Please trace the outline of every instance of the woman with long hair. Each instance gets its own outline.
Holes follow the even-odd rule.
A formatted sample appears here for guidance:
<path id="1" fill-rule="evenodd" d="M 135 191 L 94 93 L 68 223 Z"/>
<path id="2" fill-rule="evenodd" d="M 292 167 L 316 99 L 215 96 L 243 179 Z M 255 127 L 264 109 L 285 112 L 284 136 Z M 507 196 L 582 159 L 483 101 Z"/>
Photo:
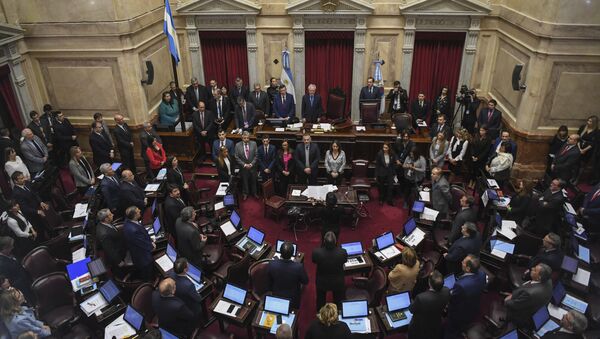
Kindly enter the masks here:
<path id="1" fill-rule="evenodd" d="M 437 167 L 443 168 L 445 161 L 446 154 L 448 149 L 449 142 L 446 140 L 444 132 L 438 132 L 436 136 L 433 139 L 429 150 L 430 162 L 430 168 Z"/>
<path id="2" fill-rule="evenodd" d="M 37 319 L 35 313 L 34 309 L 24 305 L 25 299 L 23 295 L 18 289 L 13 288 L 0 293 L 0 317 L 6 326 L 12 338 L 16 338 L 21 334 L 31 331 L 41 338 L 47 337 L 51 335 L 51 331 L 49 327 Z"/>
<path id="3" fill-rule="evenodd" d="M 329 182 L 336 185 L 340 185 L 343 178 L 343 174 L 346 163 L 346 159 L 345 152 L 341 148 L 339 142 L 334 140 L 331 145 L 329 150 L 327 150 L 325 157 L 325 164 L 327 175 Z"/>
<path id="4" fill-rule="evenodd" d="M 178 165 L 178 159 L 174 156 L 172 156 L 167 159 L 166 166 L 167 171 L 166 176 L 167 183 L 178 187 L 181 193 L 181 196 L 184 201 L 189 202 L 188 198 L 189 198 L 188 192 L 189 186 L 185 179 L 183 172 Z"/>
<path id="5" fill-rule="evenodd" d="M 7 178 L 10 178 L 15 171 L 19 171 L 23 173 L 26 181 L 32 180 L 31 179 L 30 173 L 27 167 L 22 160 L 17 154 L 14 148 L 10 147 L 6 147 L 4 151 L 4 159 L 6 159 L 5 167 L 4 168 L 7 174 Z M 14 187 L 14 181 L 10 180 L 11 187 Z"/>
<path id="6" fill-rule="evenodd" d="M 522 225 L 523 220 L 528 216 L 532 209 L 530 209 L 532 201 L 532 185 L 524 180 L 520 180 L 516 183 L 515 188 L 516 194 L 513 196 L 509 204 L 508 209 L 507 219 L 514 220 L 517 224 Z"/>
<path id="7" fill-rule="evenodd" d="M 26 218 L 21 211 L 19 203 L 15 200 L 11 200 L 9 204 L 9 208 L 1 218 L 5 220 L 7 226 L 11 233 L 11 237 L 15 240 L 15 255 L 20 258 L 24 257 L 28 253 L 36 246 L 37 233 L 30 222 Z"/>
<path id="8" fill-rule="evenodd" d="M 409 156 L 405 160 L 402 166 L 404 170 L 404 185 L 403 189 L 404 201 L 403 207 L 406 208 L 409 206 L 411 197 L 416 196 L 417 192 L 417 188 L 423 181 L 425 177 L 426 167 L 426 161 L 417 147 L 413 147 L 409 153 Z"/>
<path id="9" fill-rule="evenodd" d="M 447 154 L 449 164 L 449 168 L 451 172 L 455 175 L 459 175 L 461 173 L 463 161 L 465 158 L 469 143 L 469 139 L 470 137 L 468 133 L 465 129 L 458 129 L 455 133 L 450 142 L 449 148 Z"/>
<path id="10" fill-rule="evenodd" d="M 219 180 L 219 181 L 224 182 L 229 182 L 231 176 L 235 174 L 235 161 L 232 155 L 229 154 L 228 148 L 224 146 L 219 148 L 219 154 L 217 158 L 216 164 Z"/>
<path id="11" fill-rule="evenodd" d="M 414 249 L 407 245 L 402 251 L 402 262 L 398 264 L 389 272 L 388 277 L 390 284 L 388 290 L 394 293 L 399 292 L 412 291 L 415 285 L 420 268 L 420 263 L 417 255 Z"/>
<path id="12" fill-rule="evenodd" d="M 479 132 L 471 144 L 471 160 L 469 163 L 469 180 L 468 187 L 473 188 L 475 184 L 476 179 L 484 168 L 488 160 L 490 152 L 492 148 L 492 142 L 489 136 L 487 126 L 484 125 L 479 127 Z"/>
<path id="13" fill-rule="evenodd" d="M 580 163 L 580 167 L 578 173 L 577 182 L 582 173 L 584 168 L 587 164 L 593 157 L 594 152 L 599 152 L 594 147 L 599 144 L 600 138 L 600 131 L 598 127 L 598 116 L 589 116 L 584 125 L 579 128 L 578 133 L 580 137 L 578 145 L 581 153 Z"/>
<path id="14" fill-rule="evenodd" d="M 178 121 L 180 114 L 179 109 L 179 105 L 177 99 L 172 97 L 171 96 L 170 92 L 164 92 L 162 95 L 162 100 L 159 106 L 159 119 L 161 124 L 168 125 L 174 125 Z"/>
<path id="15" fill-rule="evenodd" d="M 88 162 L 79 146 L 72 146 L 70 150 L 70 156 L 69 167 L 70 171 L 74 178 L 77 189 L 82 196 L 86 193 L 90 186 L 94 185 L 96 182 L 96 178 L 93 170 L 89 162 Z"/>
<path id="16" fill-rule="evenodd" d="M 156 172 L 162 168 L 165 164 L 167 160 L 166 153 L 161 143 L 159 143 L 156 137 L 151 135 L 147 137 L 149 147 L 146 150 L 146 154 L 148 158 L 150 168 L 153 172 Z M 153 173 L 152 177 L 156 175 L 156 173 Z"/>
<path id="17" fill-rule="evenodd" d="M 382 206 L 384 201 L 393 206 L 393 181 L 396 174 L 395 167 L 396 169 L 397 159 L 395 154 L 391 149 L 389 144 L 386 142 L 382 145 L 382 149 L 377 153 L 375 171 L 379 192 L 379 202 Z"/>
<path id="18" fill-rule="evenodd" d="M 277 182 L 276 189 L 278 194 L 282 196 L 287 196 L 287 189 L 288 185 L 294 182 L 294 165 L 293 156 L 294 150 L 290 147 L 289 142 L 286 138 L 282 142 L 281 147 L 278 151 L 276 162 L 276 173 L 275 177 Z"/>

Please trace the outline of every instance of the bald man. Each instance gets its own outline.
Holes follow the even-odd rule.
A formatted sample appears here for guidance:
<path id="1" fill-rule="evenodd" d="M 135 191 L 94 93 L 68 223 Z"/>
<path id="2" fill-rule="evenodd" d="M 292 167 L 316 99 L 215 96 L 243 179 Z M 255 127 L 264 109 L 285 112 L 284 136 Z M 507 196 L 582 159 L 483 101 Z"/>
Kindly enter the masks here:
<path id="1" fill-rule="evenodd" d="M 176 288 L 176 282 L 171 278 L 166 278 L 159 283 L 158 290 L 153 292 L 152 299 L 152 306 L 158 318 L 158 323 L 160 327 L 180 337 L 189 337 L 194 328 L 194 313 L 187 307 L 183 301 L 175 296 Z"/>
<path id="2" fill-rule="evenodd" d="M 579 141 L 579 134 L 573 134 L 568 137 L 566 144 L 555 154 L 554 160 L 551 166 L 551 169 L 555 176 L 568 183 L 578 169 L 581 153 L 577 145 Z"/>
<path id="3" fill-rule="evenodd" d="M 121 161 L 123 164 L 123 168 L 130 169 L 136 174 L 136 170 L 134 158 L 134 146 L 132 133 L 124 119 L 123 115 L 119 114 L 115 114 L 114 118 L 116 125 L 113 131 L 115 136 L 121 159 Z"/>
<path id="4" fill-rule="evenodd" d="M 120 184 L 120 203 L 119 207 L 124 211 L 124 209 L 130 206 L 136 206 L 143 212 L 147 204 L 147 199 L 144 190 L 139 186 L 135 180 L 135 176 L 131 170 L 124 170 L 121 175 L 122 180 Z"/>

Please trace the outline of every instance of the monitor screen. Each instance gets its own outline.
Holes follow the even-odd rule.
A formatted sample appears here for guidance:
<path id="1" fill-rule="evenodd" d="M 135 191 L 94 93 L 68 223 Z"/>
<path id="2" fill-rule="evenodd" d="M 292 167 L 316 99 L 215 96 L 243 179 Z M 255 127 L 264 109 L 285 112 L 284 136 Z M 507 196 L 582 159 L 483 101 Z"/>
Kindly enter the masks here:
<path id="1" fill-rule="evenodd" d="M 350 243 L 343 243 L 341 244 L 341 248 L 346 250 L 348 256 L 360 255 L 364 253 L 361 242 L 352 242 Z"/>
<path id="2" fill-rule="evenodd" d="M 566 294 L 564 300 L 563 298 L 562 304 L 583 314 L 585 314 L 586 310 L 587 310 L 588 304 L 584 301 L 574 297 L 568 294 Z"/>
<path id="3" fill-rule="evenodd" d="M 157 201 L 159 199 L 154 199 L 153 204 L 152 202 L 151 210 L 152 214 L 154 214 L 156 209 Z"/>
<path id="4" fill-rule="evenodd" d="M 224 196 L 223 201 L 224 206 L 233 206 L 235 203 L 234 196 L 230 194 Z"/>
<path id="5" fill-rule="evenodd" d="M 262 245 L 265 235 L 263 232 L 251 226 L 249 229 L 247 236 L 248 238 L 254 242 L 259 245 Z"/>
<path id="6" fill-rule="evenodd" d="M 394 294 L 386 296 L 386 301 L 388 309 L 388 312 L 392 312 L 403 309 L 408 308 L 410 305 L 410 297 L 409 292 L 401 292 L 403 293 Z"/>
<path id="7" fill-rule="evenodd" d="M 89 273 L 88 267 L 87 264 L 91 262 L 91 258 L 88 257 L 72 264 L 67 265 L 66 267 L 68 274 L 70 280 L 73 280 L 88 273 Z"/>
<path id="8" fill-rule="evenodd" d="M 276 247 L 276 252 L 279 253 L 280 253 L 280 249 L 283 244 L 286 241 L 281 240 L 277 240 Z M 293 247 L 293 251 L 292 256 L 295 257 L 297 253 L 297 245 L 293 243 L 292 242 Z"/>
<path id="9" fill-rule="evenodd" d="M 155 235 L 158 234 L 161 228 L 161 224 L 159 219 L 160 218 L 156 217 L 153 223 L 153 230 Z"/>
<path id="10" fill-rule="evenodd" d="M 130 305 L 128 305 L 125 312 L 124 316 L 124 320 L 131 325 L 134 329 L 138 331 L 141 329 L 143 321 L 143 316 L 136 310 Z"/>
<path id="11" fill-rule="evenodd" d="M 202 271 L 193 265 L 189 263 L 188 264 L 188 270 L 187 275 L 189 276 L 198 283 L 201 283 L 202 273 Z"/>
<path id="12" fill-rule="evenodd" d="M 90 273 L 93 277 L 98 277 L 102 275 L 107 272 L 107 269 L 104 264 L 101 258 L 98 258 L 88 263 L 87 266 Z"/>
<path id="13" fill-rule="evenodd" d="M 343 318 L 366 317 L 368 316 L 368 304 L 366 300 L 358 300 L 356 301 L 346 301 L 342 302 L 342 314 Z"/>
<path id="14" fill-rule="evenodd" d="M 230 284 L 226 284 L 223 294 L 223 297 L 229 300 L 238 304 L 243 304 L 245 300 L 246 294 L 246 290 L 240 288 Z"/>
<path id="15" fill-rule="evenodd" d="M 550 318 L 549 312 L 546 305 L 543 305 L 533 316 L 533 320 L 535 325 L 535 329 L 538 330 L 543 326 L 545 322 L 549 320 Z"/>
<path id="16" fill-rule="evenodd" d="M 264 309 L 265 311 L 284 315 L 288 315 L 290 311 L 290 300 L 288 299 L 281 298 L 270 296 L 265 296 Z"/>
<path id="17" fill-rule="evenodd" d="M 515 329 L 505 334 L 498 339 L 518 339 L 518 334 L 517 329 Z"/>
<path id="18" fill-rule="evenodd" d="M 241 220 L 239 215 L 236 211 L 232 211 L 230 218 L 231 223 L 237 228 L 241 228 L 240 222 Z"/>
<path id="19" fill-rule="evenodd" d="M 116 171 L 121 167 L 122 163 L 116 162 L 114 163 L 112 163 L 111 167 L 113 171 Z"/>
<path id="20" fill-rule="evenodd" d="M 378 237 L 376 239 L 377 246 L 378 250 L 381 250 L 393 245 L 395 242 L 393 235 L 391 231 L 389 231 Z"/>
<path id="21" fill-rule="evenodd" d="M 553 290 L 552 299 L 552 303 L 556 305 L 559 305 L 562 301 L 566 294 L 566 291 L 563 285 L 559 280 Z"/>
<path id="22" fill-rule="evenodd" d="M 578 245 L 578 258 L 589 264 L 590 262 L 590 252 L 589 248 L 586 247 L 581 245 Z"/>
<path id="23" fill-rule="evenodd" d="M 403 229 L 405 235 L 409 235 L 410 234 L 415 230 L 417 226 L 415 221 L 414 218 L 409 218 L 405 223 Z"/>
<path id="24" fill-rule="evenodd" d="M 420 201 L 415 201 L 413 204 L 412 211 L 417 213 L 421 213 L 424 211 L 425 203 L 426 202 Z"/>
<path id="25" fill-rule="evenodd" d="M 450 274 L 444 278 L 444 285 L 442 285 L 448 288 L 448 289 L 452 289 L 456 281 L 455 275 L 454 274 Z"/>
<path id="26" fill-rule="evenodd" d="M 175 249 L 170 245 L 172 244 L 167 244 L 166 253 L 169 258 L 172 262 L 175 262 L 177 258 L 177 253 Z"/>
<path id="27" fill-rule="evenodd" d="M 161 328 L 159 328 L 159 330 L 161 334 L 161 338 L 164 339 L 178 339 L 178 337 L 165 330 Z"/>
<path id="28" fill-rule="evenodd" d="M 100 291 L 105 299 L 108 303 L 111 303 L 112 301 L 120 292 L 119 288 L 116 285 L 112 279 L 107 281 L 100 287 Z"/>
<path id="29" fill-rule="evenodd" d="M 572 257 L 565 255 L 563 258 L 562 265 L 561 263 L 561 268 L 571 273 L 576 273 L 576 272 L 578 268 L 578 260 Z"/>

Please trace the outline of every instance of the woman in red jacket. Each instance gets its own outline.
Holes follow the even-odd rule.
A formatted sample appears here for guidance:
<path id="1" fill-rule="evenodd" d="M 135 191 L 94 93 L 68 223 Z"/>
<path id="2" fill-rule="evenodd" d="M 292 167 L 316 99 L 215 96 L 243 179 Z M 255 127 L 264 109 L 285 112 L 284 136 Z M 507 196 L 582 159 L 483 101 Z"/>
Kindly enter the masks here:
<path id="1" fill-rule="evenodd" d="M 156 172 L 163 167 L 167 160 L 165 151 L 161 143 L 160 144 L 154 136 L 148 136 L 148 145 L 150 145 L 146 150 L 146 154 L 150 163 L 150 167 L 153 172 Z M 157 173 L 153 173 L 153 177 L 154 175 Z"/>

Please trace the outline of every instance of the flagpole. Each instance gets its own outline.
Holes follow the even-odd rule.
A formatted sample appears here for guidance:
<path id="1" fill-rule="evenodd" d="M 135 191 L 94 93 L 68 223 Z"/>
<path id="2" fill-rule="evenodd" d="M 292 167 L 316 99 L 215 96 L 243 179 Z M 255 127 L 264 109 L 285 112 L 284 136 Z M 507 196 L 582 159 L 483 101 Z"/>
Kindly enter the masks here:
<path id="1" fill-rule="evenodd" d="M 177 70 L 177 63 L 174 56 L 172 54 L 171 56 L 171 60 L 173 73 L 174 75 L 174 79 L 173 79 L 176 85 L 176 88 L 180 89 L 179 84 Z M 184 116 L 183 107 L 183 103 L 181 103 L 180 98 L 177 98 L 178 103 L 180 110 L 179 119 L 181 124 L 182 132 L 186 132 L 185 120 Z"/>

